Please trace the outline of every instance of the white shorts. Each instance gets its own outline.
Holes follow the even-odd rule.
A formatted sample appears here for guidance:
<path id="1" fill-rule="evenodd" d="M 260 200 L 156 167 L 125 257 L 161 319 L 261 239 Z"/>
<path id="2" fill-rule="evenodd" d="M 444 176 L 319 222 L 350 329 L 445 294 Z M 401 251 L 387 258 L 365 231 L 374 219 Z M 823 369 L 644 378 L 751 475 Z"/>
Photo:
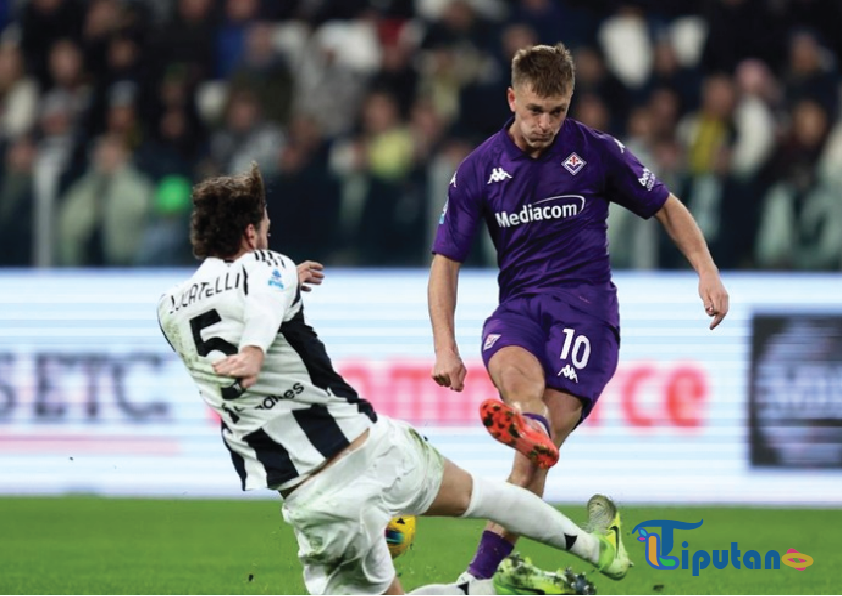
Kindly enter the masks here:
<path id="1" fill-rule="evenodd" d="M 438 494 L 443 475 L 444 461 L 439 452 L 406 423 L 380 416 L 365 443 L 296 489 L 283 504 L 283 518 L 292 525 L 299 545 L 299 557 L 304 567 L 304 579 L 309 594 L 383 594 L 395 578 L 395 571 L 383 533 L 390 519 L 398 515 L 420 515 L 427 511 Z"/>

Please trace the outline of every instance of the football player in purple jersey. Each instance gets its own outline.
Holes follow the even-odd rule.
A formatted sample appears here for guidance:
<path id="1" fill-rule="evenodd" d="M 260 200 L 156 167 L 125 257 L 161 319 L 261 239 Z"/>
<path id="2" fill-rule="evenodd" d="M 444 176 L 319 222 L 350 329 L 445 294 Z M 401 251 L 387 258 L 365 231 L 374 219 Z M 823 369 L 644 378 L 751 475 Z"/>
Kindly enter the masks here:
<path id="1" fill-rule="evenodd" d="M 475 149 L 460 165 L 452 179 L 433 246 L 428 296 L 436 359 L 432 375 L 437 383 L 458 392 L 463 388 L 466 371 L 455 340 L 454 318 L 459 272 L 480 226 L 484 223 L 496 248 L 499 271 L 499 306 L 485 321 L 481 342 L 482 359 L 502 400 L 487 400 L 481 407 L 482 422 L 495 439 L 518 450 L 509 481 L 543 496 L 547 470 L 558 461 L 558 447 L 589 414 L 615 372 L 618 361 L 620 327 L 617 294 L 610 273 L 607 233 L 609 203 L 616 203 L 643 218 L 657 218 L 699 275 L 698 291 L 713 330 L 728 313 L 728 296 L 702 233 L 687 208 L 619 140 L 567 117 L 575 82 L 575 67 L 568 48 L 560 44 L 524 47 L 513 57 L 508 102 L 514 115 L 501 130 Z M 518 538 L 498 525 L 489 524 L 467 573 L 476 578 L 490 577 Z"/>

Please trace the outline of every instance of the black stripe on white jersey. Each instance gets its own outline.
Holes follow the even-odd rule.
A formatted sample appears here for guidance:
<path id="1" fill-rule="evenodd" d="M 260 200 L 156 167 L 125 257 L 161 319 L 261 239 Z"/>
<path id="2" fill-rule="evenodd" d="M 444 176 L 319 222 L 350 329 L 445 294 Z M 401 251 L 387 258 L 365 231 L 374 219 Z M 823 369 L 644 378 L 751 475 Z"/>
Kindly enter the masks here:
<path id="1" fill-rule="evenodd" d="M 292 318 L 281 325 L 280 331 L 284 338 L 300 357 L 314 385 L 322 389 L 331 391 L 334 395 L 345 399 L 350 403 L 356 405 L 358 411 L 365 415 L 373 422 L 377 422 L 377 415 L 370 403 L 360 397 L 356 392 L 334 369 L 325 347 L 311 326 L 305 324 L 303 304 L 298 311 Z"/>
<path id="2" fill-rule="evenodd" d="M 274 489 L 299 477 L 300 473 L 287 448 L 281 442 L 287 440 L 294 441 L 289 444 L 292 449 L 295 440 L 284 432 L 284 427 L 291 422 L 288 417 L 274 419 L 266 426 L 244 436 L 243 440 L 254 452 L 254 457 L 264 469 L 267 487 Z M 326 406 L 322 404 L 311 404 L 309 407 L 291 410 L 291 417 L 303 436 L 325 461 L 330 460 L 350 445 L 350 441 Z M 232 460 L 245 488 L 247 474 L 243 458 L 235 455 L 232 451 Z"/>
<path id="3" fill-rule="evenodd" d="M 315 449 L 325 458 L 329 459 L 351 444 L 348 440 L 326 406 L 321 404 L 313 404 L 307 409 L 293 410 L 292 415 Z"/>
<path id="4" fill-rule="evenodd" d="M 299 284 L 296 288 L 296 293 L 293 301 L 290 306 L 290 308 L 292 308 L 296 307 L 301 300 L 301 291 L 300 286 Z"/>
<path id="5" fill-rule="evenodd" d="M 160 331 L 169 345 L 173 352 L 177 352 L 169 338 L 164 331 L 161 320 L 159 311 L 157 314 L 157 319 L 159 326 Z M 174 303 L 174 298 L 171 297 L 171 299 Z M 297 294 L 296 299 L 297 300 L 299 296 Z"/>
<path id="6" fill-rule="evenodd" d="M 278 254 L 271 251 L 257 250 L 253 254 L 258 262 L 264 263 L 268 266 L 274 268 L 286 268 L 282 258 Z"/>
<path id="7" fill-rule="evenodd" d="M 240 477 L 242 490 L 246 491 L 246 478 L 247 476 L 245 466 L 245 461 L 242 455 L 239 454 L 232 450 L 225 439 L 225 434 L 232 432 L 223 419 L 221 422 L 221 433 L 223 438 L 223 442 L 230 455 L 234 467 L 239 477 Z"/>
<path id="8" fill-rule="evenodd" d="M 272 488 L 277 487 L 300 476 L 292 461 L 286 448 L 271 438 L 264 429 L 261 428 L 242 437 L 246 444 L 254 450 L 256 459 L 261 463 L 265 470 L 267 487 Z"/>

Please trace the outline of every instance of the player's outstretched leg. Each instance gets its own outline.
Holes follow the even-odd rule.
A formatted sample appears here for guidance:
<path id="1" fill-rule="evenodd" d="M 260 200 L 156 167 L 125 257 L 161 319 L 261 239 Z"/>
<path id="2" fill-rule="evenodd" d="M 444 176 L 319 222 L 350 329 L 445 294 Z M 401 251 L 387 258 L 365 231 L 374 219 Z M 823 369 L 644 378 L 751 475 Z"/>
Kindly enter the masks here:
<path id="1" fill-rule="evenodd" d="M 588 502 L 587 506 L 588 518 L 588 530 L 592 532 L 600 542 L 600 558 L 597 564 L 597 568 L 610 579 L 619 580 L 626 576 L 627 569 L 633 565 L 622 542 L 622 525 L 620 515 L 613 501 L 602 495 L 594 495 Z"/>
<path id="2" fill-rule="evenodd" d="M 528 458 L 540 468 L 547 469 L 555 465 L 559 459 L 559 451 L 550 436 L 546 421 L 540 421 L 536 420 L 528 414 L 523 414 L 511 406 L 501 401 L 494 399 L 487 399 L 480 405 L 480 411 L 482 422 L 491 436 L 503 444 L 513 448 Z"/>
<path id="3" fill-rule="evenodd" d="M 566 594 L 585 595 L 596 594 L 596 590 L 592 582 L 588 581 L 585 574 L 577 574 L 569 567 L 563 572 L 548 572 L 540 569 L 533 565 L 530 559 L 522 557 L 516 553 L 503 560 L 493 578 L 494 593 L 499 595 L 526 594 Z"/>
<path id="4" fill-rule="evenodd" d="M 452 584 L 425 585 L 408 593 L 412 595 L 493 595 L 539 594 L 554 595 L 588 595 L 597 594 L 593 585 L 584 574 L 576 574 L 569 568 L 562 572 L 549 572 L 536 567 L 530 560 L 515 553 L 502 562 L 492 579 L 472 579 Z"/>
<path id="5" fill-rule="evenodd" d="M 527 490 L 502 482 L 494 482 L 472 476 L 446 459 L 442 482 L 437 497 L 424 515 L 489 519 L 518 534 L 568 552 L 590 563 L 611 579 L 622 579 L 631 563 L 621 542 L 619 515 L 614 504 L 607 497 L 595 496 L 589 503 L 588 511 L 590 531 L 583 530 L 563 514 Z"/>

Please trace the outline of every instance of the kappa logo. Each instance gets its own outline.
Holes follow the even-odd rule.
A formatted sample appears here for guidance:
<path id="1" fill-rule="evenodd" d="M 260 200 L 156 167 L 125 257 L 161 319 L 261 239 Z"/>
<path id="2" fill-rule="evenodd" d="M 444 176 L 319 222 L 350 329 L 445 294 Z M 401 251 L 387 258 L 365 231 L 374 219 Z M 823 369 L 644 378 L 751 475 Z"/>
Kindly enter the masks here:
<path id="1" fill-rule="evenodd" d="M 442 212 L 439 219 L 439 223 L 440 225 L 444 223 L 448 208 L 449 200 L 446 200 L 443 207 Z"/>
<path id="2" fill-rule="evenodd" d="M 457 186 L 456 179 L 457 181 L 457 173 L 455 172 L 452 177 L 449 184 L 455 187 Z"/>
<path id="3" fill-rule="evenodd" d="M 562 375 L 568 379 L 578 383 L 577 373 L 574 367 L 567 363 L 561 370 L 558 374 L 558 376 L 562 376 Z"/>
<path id="4" fill-rule="evenodd" d="M 493 346 L 500 337 L 500 334 L 489 334 L 487 337 L 482 350 L 487 350 L 493 347 Z"/>
<path id="5" fill-rule="evenodd" d="M 489 178 L 488 183 L 489 185 L 493 182 L 500 182 L 506 179 L 510 179 L 513 177 L 502 168 L 494 168 Z"/>
<path id="6" fill-rule="evenodd" d="M 625 145 L 622 142 L 615 138 L 613 140 L 617 145 L 621 152 L 622 153 L 624 153 L 626 148 L 625 149 Z"/>
<path id="7" fill-rule="evenodd" d="M 577 155 L 577 153 L 573 152 L 566 158 L 562 164 L 564 168 L 568 170 L 571 174 L 575 176 L 577 174 L 586 166 L 587 162 L 583 159 Z"/>

